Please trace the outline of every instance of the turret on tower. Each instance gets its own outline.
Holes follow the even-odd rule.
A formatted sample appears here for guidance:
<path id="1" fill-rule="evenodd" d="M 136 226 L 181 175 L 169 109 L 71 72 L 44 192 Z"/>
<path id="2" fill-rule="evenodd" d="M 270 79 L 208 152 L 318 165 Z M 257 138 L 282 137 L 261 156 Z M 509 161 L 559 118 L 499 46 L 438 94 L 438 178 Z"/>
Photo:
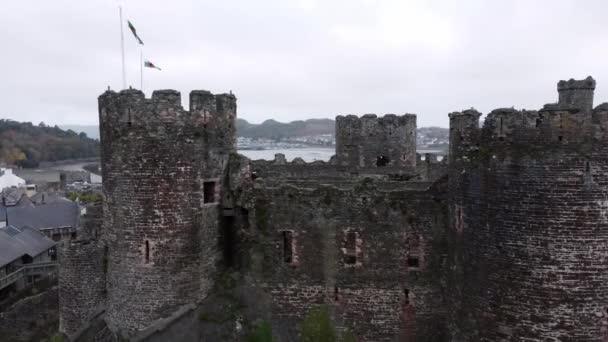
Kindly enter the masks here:
<path id="1" fill-rule="evenodd" d="M 106 319 L 111 328 L 131 337 L 157 320 L 169 315 L 183 306 L 205 298 L 214 278 L 215 266 L 220 254 L 217 248 L 220 214 L 230 153 L 236 150 L 235 142 L 236 98 L 230 94 L 214 95 L 206 91 L 193 91 L 190 95 L 190 112 L 182 109 L 180 93 L 174 90 L 156 90 L 148 100 L 141 91 L 130 89 L 119 93 L 108 91 L 99 97 L 103 186 L 105 198 L 104 209 L 105 238 L 107 249 L 108 282 Z"/>
<path id="2" fill-rule="evenodd" d="M 336 116 L 336 154 L 339 165 L 364 168 L 373 167 L 414 167 L 416 163 L 416 115 L 412 114 L 397 115 L 393 114 L 387 114 L 382 117 L 378 117 L 374 114 L 366 114 L 360 118 L 354 115 Z"/>
<path id="3" fill-rule="evenodd" d="M 596 81 L 589 75 L 585 80 L 577 80 L 571 79 L 567 81 L 563 80 L 559 81 L 557 87 L 559 95 L 559 107 L 573 107 L 578 108 L 585 112 L 590 112 L 593 107 L 593 100 Z"/>

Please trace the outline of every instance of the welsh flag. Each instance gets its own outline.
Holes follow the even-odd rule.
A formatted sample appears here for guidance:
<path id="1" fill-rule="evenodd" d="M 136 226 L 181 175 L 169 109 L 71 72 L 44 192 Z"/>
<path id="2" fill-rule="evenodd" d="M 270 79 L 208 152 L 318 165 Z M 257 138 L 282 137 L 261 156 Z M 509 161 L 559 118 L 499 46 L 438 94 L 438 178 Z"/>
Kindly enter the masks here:
<path id="1" fill-rule="evenodd" d="M 128 22 L 128 26 L 131 31 L 138 42 L 139 44 L 144 45 L 143 41 L 141 39 L 138 35 L 135 28 L 131 22 L 130 21 L 126 21 Z"/>
<path id="2" fill-rule="evenodd" d="M 147 60 L 144 62 L 144 66 L 150 68 L 152 68 L 160 70 L 162 69 L 156 66 L 151 62 Z"/>

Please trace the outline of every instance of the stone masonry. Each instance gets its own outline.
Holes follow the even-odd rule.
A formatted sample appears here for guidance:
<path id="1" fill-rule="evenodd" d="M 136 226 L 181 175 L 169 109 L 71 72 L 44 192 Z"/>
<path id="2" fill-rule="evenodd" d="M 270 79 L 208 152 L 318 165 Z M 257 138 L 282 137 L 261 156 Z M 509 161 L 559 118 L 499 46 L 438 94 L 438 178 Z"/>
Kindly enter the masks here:
<path id="1" fill-rule="evenodd" d="M 243 341 L 250 326 L 242 318 L 257 314 L 259 319 L 269 320 L 276 341 L 298 341 L 302 320 L 315 305 L 326 305 L 339 332 L 349 330 L 361 341 L 608 341 L 608 328 L 608 160 L 608 103 L 593 108 L 594 79 L 559 81 L 559 101 L 537 111 L 506 108 L 491 111 L 480 128 L 480 113 L 473 109 L 450 113 L 450 149 L 448 158 L 415 154 L 416 115 L 338 116 L 336 122 L 336 155 L 328 162 L 287 161 L 281 154 L 271 161 L 252 161 L 235 153 L 236 98 L 232 94 L 214 95 L 206 91 L 191 91 L 189 112 L 182 108 L 180 93 L 171 90 L 155 91 L 149 100 L 139 90 L 108 91 L 99 97 L 104 203 L 93 212 L 104 220 L 90 220 L 90 232 L 61 250 L 61 331 L 74 340 L 153 340 L 154 331 L 163 330 L 176 341 L 216 341 L 220 335 Z M 238 290 L 249 294 L 249 306 L 222 319 L 222 332 L 207 327 L 219 318 L 207 316 L 201 309 L 216 305 L 227 274 L 239 274 Z"/>

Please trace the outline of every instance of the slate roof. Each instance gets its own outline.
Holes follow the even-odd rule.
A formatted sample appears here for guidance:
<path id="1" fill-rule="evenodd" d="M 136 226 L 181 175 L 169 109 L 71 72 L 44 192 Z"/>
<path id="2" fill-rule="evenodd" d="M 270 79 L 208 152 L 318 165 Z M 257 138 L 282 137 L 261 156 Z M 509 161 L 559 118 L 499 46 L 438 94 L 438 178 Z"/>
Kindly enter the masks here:
<path id="1" fill-rule="evenodd" d="M 79 223 L 79 208 L 77 203 L 68 200 L 52 203 L 41 204 L 34 206 L 6 207 L 8 220 L 6 224 L 12 225 L 20 229 L 26 226 L 32 227 L 38 230 L 46 228 L 68 227 L 78 227 Z"/>
<path id="2" fill-rule="evenodd" d="M 24 255 L 30 255 L 31 257 L 35 257 L 56 245 L 56 242 L 49 239 L 35 229 L 30 227 L 25 227 L 21 230 L 11 226 L 0 228 L 0 268 L 20 258 Z"/>
<path id="3" fill-rule="evenodd" d="M 41 183 L 49 183 L 60 182 L 60 172 L 55 170 L 41 170 L 23 169 L 15 170 L 15 174 L 20 177 L 24 179 L 29 183 L 32 183 L 36 184 Z"/>

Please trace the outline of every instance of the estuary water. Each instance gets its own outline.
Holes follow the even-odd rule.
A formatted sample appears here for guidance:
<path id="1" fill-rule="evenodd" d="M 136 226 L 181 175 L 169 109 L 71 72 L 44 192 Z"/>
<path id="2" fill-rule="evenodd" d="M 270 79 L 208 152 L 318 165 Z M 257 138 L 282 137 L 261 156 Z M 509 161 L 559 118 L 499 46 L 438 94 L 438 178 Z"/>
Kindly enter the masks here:
<path id="1" fill-rule="evenodd" d="M 275 149 L 263 150 L 238 150 L 239 153 L 253 160 L 261 159 L 268 160 L 273 160 L 275 154 L 280 153 L 284 154 L 287 160 L 291 162 L 294 158 L 299 157 L 308 162 L 319 160 L 328 161 L 335 153 L 335 148 L 308 148 Z M 417 153 L 423 154 L 426 153 L 434 153 L 439 155 L 439 161 L 444 153 L 442 150 L 426 149 L 417 149 Z"/>
<path id="2" fill-rule="evenodd" d="M 275 154 L 280 153 L 284 154 L 287 161 L 291 161 L 298 156 L 307 162 L 311 162 L 319 160 L 328 161 L 335 153 L 335 148 L 309 147 L 307 148 L 276 149 L 260 150 L 238 150 L 239 153 L 253 160 L 260 160 L 258 159 L 270 160 L 274 159 Z M 53 166 L 52 169 L 59 170 L 73 170 L 77 171 L 84 170 L 83 166 L 92 162 L 77 162 Z M 443 151 L 439 150 L 425 149 L 418 149 L 417 152 L 422 154 L 427 153 L 435 153 L 440 155 L 439 160 L 443 154 Z M 101 175 L 91 174 L 91 181 L 94 183 L 101 183 Z"/>

